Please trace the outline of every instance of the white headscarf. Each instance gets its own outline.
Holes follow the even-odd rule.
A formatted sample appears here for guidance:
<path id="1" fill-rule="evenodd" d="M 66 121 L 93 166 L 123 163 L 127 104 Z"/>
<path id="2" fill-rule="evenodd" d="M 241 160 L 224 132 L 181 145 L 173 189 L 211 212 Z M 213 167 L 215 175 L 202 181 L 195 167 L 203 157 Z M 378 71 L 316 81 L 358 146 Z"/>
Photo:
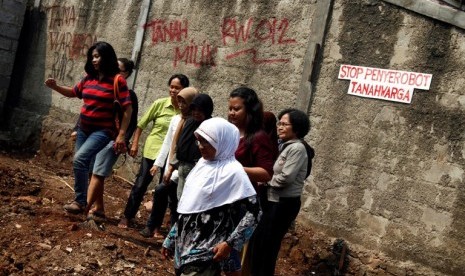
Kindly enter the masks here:
<path id="1" fill-rule="evenodd" d="M 189 174 L 186 180 L 182 195 L 179 202 L 177 212 L 183 214 L 198 213 L 218 207 L 227 204 L 233 203 L 239 200 L 255 195 L 256 193 L 242 165 L 236 160 L 234 155 L 240 141 L 239 131 L 236 126 L 221 118 L 211 118 L 203 122 L 194 133 L 201 136 L 216 149 L 215 159 L 210 161 L 201 158 Z"/>

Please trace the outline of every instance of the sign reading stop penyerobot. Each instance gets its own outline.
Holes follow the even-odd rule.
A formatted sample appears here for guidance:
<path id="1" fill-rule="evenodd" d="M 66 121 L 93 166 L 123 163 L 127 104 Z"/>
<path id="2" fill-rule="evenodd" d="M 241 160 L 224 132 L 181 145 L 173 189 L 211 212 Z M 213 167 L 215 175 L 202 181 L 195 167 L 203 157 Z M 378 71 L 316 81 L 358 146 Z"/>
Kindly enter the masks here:
<path id="1" fill-rule="evenodd" d="M 403 71 L 368 67 L 349 65 L 343 64 L 340 68 L 338 78 L 351 81 L 350 82 L 348 94 L 354 95 L 362 97 L 372 98 L 405 103 L 411 103 L 414 89 L 429 90 L 432 78 L 432 74 Z"/>

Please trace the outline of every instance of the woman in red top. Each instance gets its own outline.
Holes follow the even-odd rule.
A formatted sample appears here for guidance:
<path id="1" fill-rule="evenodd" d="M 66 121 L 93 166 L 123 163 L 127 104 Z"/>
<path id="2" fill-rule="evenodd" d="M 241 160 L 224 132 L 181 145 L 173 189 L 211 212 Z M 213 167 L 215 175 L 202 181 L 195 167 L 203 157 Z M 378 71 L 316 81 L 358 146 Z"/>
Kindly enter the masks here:
<path id="1" fill-rule="evenodd" d="M 273 164 L 278 152 L 277 145 L 272 143 L 270 138 L 263 129 L 263 106 L 255 91 L 246 87 L 241 87 L 234 90 L 230 93 L 229 104 L 228 120 L 235 125 L 239 129 L 241 137 L 239 146 L 235 154 L 237 159 L 243 166 L 249 178 L 257 191 L 260 199 L 265 190 L 256 185 L 259 182 L 268 182 L 271 178 L 273 174 Z"/>
<path id="2" fill-rule="evenodd" d="M 273 171 L 273 165 L 278 152 L 277 144 L 272 143 L 269 135 L 263 129 L 263 108 L 262 104 L 254 90 L 246 87 L 240 87 L 230 92 L 229 105 L 228 120 L 238 128 L 240 133 L 240 142 L 235 154 L 236 159 L 242 164 L 257 193 L 257 197 L 261 208 L 266 208 L 266 187 L 258 185 L 258 183 L 265 183 L 272 179 Z M 238 252 L 232 251 L 228 263 L 231 267 L 223 267 L 223 271 L 228 275 L 241 275 L 241 263 L 237 260 L 239 257 Z M 242 275 L 247 275 L 249 258 L 246 253 L 244 253 L 242 264 Z M 233 267 L 231 264 L 237 264 Z M 240 217 L 235 220 L 239 221 Z M 244 251 L 247 252 L 246 246 Z"/>
<path id="3" fill-rule="evenodd" d="M 68 212 L 73 213 L 82 213 L 86 207 L 87 201 L 87 190 L 89 174 L 89 168 L 92 158 L 113 139 L 116 137 L 114 144 L 116 153 L 124 152 L 126 150 L 125 137 L 125 133 L 131 117 L 132 110 L 130 97 L 127 84 L 124 78 L 119 78 L 118 82 L 119 90 L 119 99 L 124 113 L 120 129 L 118 134 L 114 122 L 114 109 L 113 105 L 114 97 L 114 76 L 119 73 L 119 69 L 116 54 L 112 46 L 105 42 L 98 42 L 89 48 L 85 68 L 87 75 L 78 83 L 73 87 L 61 86 L 57 84 L 55 79 L 50 78 L 45 81 L 45 85 L 66 97 L 76 97 L 83 100 L 83 105 L 81 109 L 75 147 L 75 154 L 73 160 L 73 167 L 75 179 L 74 190 L 75 188 L 75 199 L 71 203 L 64 205 L 64 209 Z"/>

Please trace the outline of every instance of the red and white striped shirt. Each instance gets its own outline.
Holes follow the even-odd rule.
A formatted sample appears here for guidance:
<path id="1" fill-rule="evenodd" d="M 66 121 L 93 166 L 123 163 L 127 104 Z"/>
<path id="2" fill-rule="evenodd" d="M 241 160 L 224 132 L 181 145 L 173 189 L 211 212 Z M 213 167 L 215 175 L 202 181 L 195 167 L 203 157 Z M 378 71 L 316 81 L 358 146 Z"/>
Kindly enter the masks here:
<path id="1" fill-rule="evenodd" d="M 73 88 L 73 92 L 78 98 L 83 99 L 83 105 L 81 108 L 80 119 L 80 123 L 79 127 L 85 132 L 90 133 L 99 130 L 107 130 L 114 135 L 116 131 L 114 123 L 114 108 L 113 104 L 114 100 L 114 77 L 105 77 L 101 80 L 87 75 L 78 83 Z M 131 105 L 131 100 L 126 81 L 124 78 L 119 78 L 118 82 L 119 88 L 119 101 L 123 107 Z"/>

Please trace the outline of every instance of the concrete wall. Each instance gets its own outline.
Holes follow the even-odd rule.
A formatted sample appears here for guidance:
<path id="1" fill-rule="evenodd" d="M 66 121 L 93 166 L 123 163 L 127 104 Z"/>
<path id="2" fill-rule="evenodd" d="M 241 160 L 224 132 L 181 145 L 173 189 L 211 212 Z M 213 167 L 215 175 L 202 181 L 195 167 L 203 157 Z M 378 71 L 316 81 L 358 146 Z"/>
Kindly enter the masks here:
<path id="1" fill-rule="evenodd" d="M 343 237 L 372 249 L 382 251 L 400 259 L 409 259 L 429 265 L 448 274 L 462 275 L 465 258 L 463 252 L 465 217 L 465 173 L 465 101 L 463 72 L 465 68 L 465 38 L 464 31 L 380 1 L 334 1 L 330 27 L 325 44 L 322 62 L 310 112 L 313 127 L 310 138 L 316 149 L 316 158 L 311 181 L 305 188 L 306 192 L 301 220 L 312 224 L 334 235 Z M 404 104 L 347 95 L 349 81 L 337 79 L 340 64 L 348 64 L 420 72 L 434 74 L 429 91 L 415 90 L 411 104 Z"/>
<path id="2" fill-rule="evenodd" d="M 4 115 L 5 101 L 7 101 L 8 89 L 10 86 L 10 82 L 17 50 L 18 42 L 23 24 L 25 10 L 26 8 L 26 0 L 5 0 L 0 2 L 0 68 L 2 68 L 0 75 L 0 114 L 2 114 L 0 121 L 0 126 L 3 126 L 6 122 L 4 119 Z"/>
<path id="3" fill-rule="evenodd" d="M 464 31 L 378 0 L 354 1 L 335 0 L 331 10 L 329 29 L 315 67 L 315 84 L 308 111 L 313 126 L 307 140 L 316 148 L 316 158 L 312 174 L 305 188 L 300 221 L 314 226 L 330 234 L 401 260 L 418 262 L 447 274 L 459 275 L 465 260 L 460 245 L 464 243 L 465 210 L 464 201 L 465 133 L 463 80 L 465 43 Z M 276 113 L 286 107 L 298 105 L 302 99 L 297 97 L 302 76 L 304 61 L 313 55 L 305 51 L 312 35 L 310 27 L 315 18 L 318 1 L 291 0 L 271 1 L 187 1 L 152 1 L 146 24 L 140 26 L 139 17 L 142 1 L 41 1 L 39 8 L 31 10 L 31 20 L 28 57 L 23 60 L 25 70 L 17 108 L 13 114 L 16 140 L 26 141 L 35 134 L 40 133 L 41 151 L 60 160 L 69 161 L 72 147 L 67 140 L 78 114 L 81 103 L 78 99 L 67 99 L 43 86 L 45 77 L 54 76 L 61 84 L 72 85 L 82 76 L 86 49 L 96 40 L 109 41 L 120 56 L 131 57 L 138 27 L 145 31 L 134 89 L 139 96 L 140 116 L 154 100 L 168 95 L 167 80 L 174 73 L 180 72 L 189 76 L 193 85 L 214 98 L 216 115 L 225 117 L 229 92 L 239 85 L 248 85 L 256 89 L 267 109 Z M 337 79 L 340 64 L 349 64 L 434 74 L 429 91 L 415 91 L 411 105 L 357 97 L 346 94 L 350 82 Z M 128 179 L 132 179 L 138 167 L 138 158 L 119 169 Z"/>
<path id="4" fill-rule="evenodd" d="M 248 85 L 254 88 L 263 100 L 266 109 L 280 110 L 295 101 L 300 75 L 314 4 L 308 1 L 211 1 L 207 0 L 193 1 L 153 1 L 146 30 L 147 32 L 135 91 L 147 98 L 142 98 L 142 110 L 148 107 L 155 98 L 168 95 L 167 80 L 173 72 L 183 72 L 189 76 L 193 85 L 214 97 L 215 108 L 214 115 L 226 116 L 227 99 L 232 90 L 241 85 Z M 168 30 L 172 33 L 171 37 Z"/>

